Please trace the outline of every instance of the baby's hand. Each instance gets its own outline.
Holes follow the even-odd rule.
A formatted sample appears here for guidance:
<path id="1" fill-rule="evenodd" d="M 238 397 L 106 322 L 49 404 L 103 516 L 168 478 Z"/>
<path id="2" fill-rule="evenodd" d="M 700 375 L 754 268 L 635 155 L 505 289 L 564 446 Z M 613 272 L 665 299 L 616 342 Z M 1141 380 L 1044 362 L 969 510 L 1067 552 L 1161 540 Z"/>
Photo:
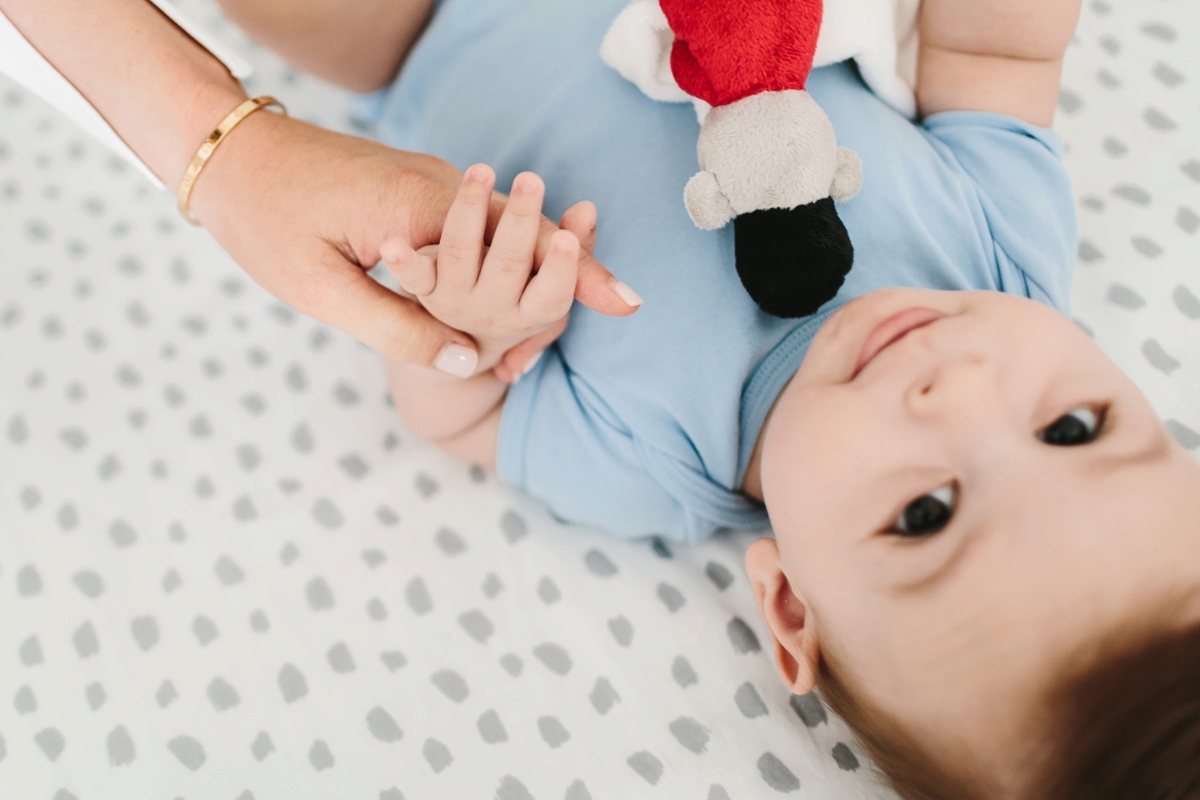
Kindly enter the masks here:
<path id="1" fill-rule="evenodd" d="M 440 244 L 415 252 L 397 240 L 384 259 L 404 290 L 410 293 L 439 320 L 474 337 L 480 345 L 480 370 L 491 368 L 509 348 L 548 328 L 566 315 L 573 301 L 580 250 L 579 239 L 570 231 L 560 230 L 551 239 L 550 250 L 536 274 L 533 269 L 544 191 L 543 181 L 531 172 L 517 175 L 505 209 L 488 248 L 484 243 L 495 176 L 491 169 L 481 164 L 468 169 L 445 221 Z"/>

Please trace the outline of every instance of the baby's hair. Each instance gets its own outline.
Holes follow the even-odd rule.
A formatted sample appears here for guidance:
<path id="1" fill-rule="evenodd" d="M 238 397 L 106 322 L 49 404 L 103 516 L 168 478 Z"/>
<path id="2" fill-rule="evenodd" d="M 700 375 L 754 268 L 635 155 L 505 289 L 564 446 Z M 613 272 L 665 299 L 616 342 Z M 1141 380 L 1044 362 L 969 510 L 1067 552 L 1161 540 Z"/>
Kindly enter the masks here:
<path id="1" fill-rule="evenodd" d="M 1195 800 L 1200 797 L 1200 623 L 1184 630 L 1149 629 L 1152 633 L 1122 632 L 1077 660 L 1074 668 L 1068 667 L 1052 688 L 1048 705 L 1055 717 L 1050 748 L 1036 793 L 1046 800 Z"/>

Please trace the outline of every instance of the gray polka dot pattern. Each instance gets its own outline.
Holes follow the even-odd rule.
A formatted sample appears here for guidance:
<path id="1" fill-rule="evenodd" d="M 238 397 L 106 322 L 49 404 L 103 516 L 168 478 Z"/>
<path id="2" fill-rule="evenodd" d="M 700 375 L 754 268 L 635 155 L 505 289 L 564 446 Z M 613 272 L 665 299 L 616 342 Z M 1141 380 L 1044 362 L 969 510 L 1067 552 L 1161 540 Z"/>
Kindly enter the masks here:
<path id="1" fill-rule="evenodd" d="M 15 613 L 0 617 L 1 673 L 12 680 L 0 708 L 0 781 L 53 800 L 109 796 L 258 798 L 284 796 L 501 798 L 699 797 L 714 800 L 789 794 L 820 799 L 891 797 L 871 781 L 868 760 L 847 728 L 813 695 L 792 697 L 775 676 L 768 639 L 740 564 L 752 535 L 723 535 L 695 546 L 623 541 L 560 525 L 484 471 L 453 462 L 404 430 L 390 407 L 378 358 L 347 337 L 297 314 L 263 293 L 204 233 L 179 222 L 171 201 L 16 85 L 0 80 L 0 477 L 0 522 L 0 570 L 0 594 Z M 1182 0 L 1089 2 L 1067 62 L 1058 118 L 1078 198 L 1081 228 L 1074 307 L 1077 322 L 1144 388 L 1175 440 L 1200 457 L 1200 198 L 1200 108 L 1191 100 L 1200 72 L 1200 11 Z M 341 97 L 253 47 L 203 0 L 179 2 L 257 63 L 250 91 L 277 94 L 299 118 L 363 134 Z"/>

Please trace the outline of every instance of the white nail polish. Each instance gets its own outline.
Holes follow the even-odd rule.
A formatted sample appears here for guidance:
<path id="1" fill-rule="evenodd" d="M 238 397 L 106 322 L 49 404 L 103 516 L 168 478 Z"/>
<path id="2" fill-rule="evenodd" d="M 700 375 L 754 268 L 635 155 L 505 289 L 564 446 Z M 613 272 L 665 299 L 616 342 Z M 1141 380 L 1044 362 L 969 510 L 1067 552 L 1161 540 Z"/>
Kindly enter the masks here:
<path id="1" fill-rule="evenodd" d="M 538 364 L 544 353 L 544 349 L 535 354 L 524 366 L 521 373 L 523 375 L 527 374 Z"/>
<path id="2" fill-rule="evenodd" d="M 614 279 L 612 286 L 613 289 L 627 305 L 634 307 L 640 306 L 643 302 L 642 298 L 629 286 L 618 280 Z"/>
<path id="3" fill-rule="evenodd" d="M 474 349 L 458 344 L 453 343 L 445 345 L 438 355 L 433 365 L 436 369 L 456 377 L 463 378 L 471 377 L 474 373 L 478 362 L 478 354 Z"/>

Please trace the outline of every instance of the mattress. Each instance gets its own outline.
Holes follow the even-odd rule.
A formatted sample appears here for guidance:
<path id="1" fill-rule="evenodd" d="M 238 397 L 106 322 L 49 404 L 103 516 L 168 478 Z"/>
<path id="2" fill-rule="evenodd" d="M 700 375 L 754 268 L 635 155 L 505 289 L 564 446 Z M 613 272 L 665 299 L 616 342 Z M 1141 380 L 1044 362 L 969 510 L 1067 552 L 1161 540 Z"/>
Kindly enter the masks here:
<path id="1" fill-rule="evenodd" d="M 0 796 L 25 800 L 352 798 L 702 798 L 722 800 L 790 795 L 841 800 L 888 797 L 849 730 L 813 696 L 793 697 L 780 683 L 740 560 L 752 534 L 719 536 L 694 546 L 622 541 L 556 522 L 537 504 L 407 433 L 390 407 L 378 358 L 351 338 L 296 314 L 255 286 L 207 236 L 179 220 L 172 200 L 36 99 L 0 77 Z M 1089 0 L 1067 61 L 1058 118 L 1080 207 L 1081 236 L 1074 318 L 1144 390 L 1180 445 L 1200 455 L 1200 45 L 1200 7 L 1186 1 Z M 279 63 L 197 0 L 183 4 L 257 66 L 249 90 L 279 96 L 300 117 L 337 129 L 361 132 L 345 96 Z"/>

